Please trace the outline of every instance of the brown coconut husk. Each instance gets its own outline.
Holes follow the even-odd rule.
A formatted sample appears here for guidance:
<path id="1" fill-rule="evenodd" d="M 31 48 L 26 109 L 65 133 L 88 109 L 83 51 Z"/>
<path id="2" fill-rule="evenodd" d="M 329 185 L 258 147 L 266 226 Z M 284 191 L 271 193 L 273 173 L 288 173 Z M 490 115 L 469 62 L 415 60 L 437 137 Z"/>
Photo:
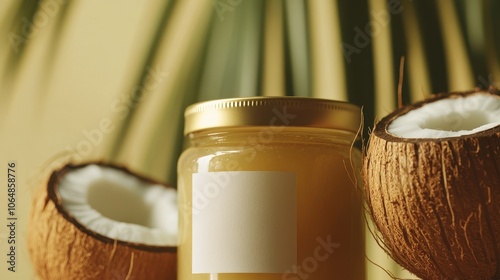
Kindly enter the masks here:
<path id="1" fill-rule="evenodd" d="M 380 121 L 375 127 L 369 141 L 363 164 L 363 173 L 367 205 L 384 247 L 394 260 L 414 274 L 424 279 L 449 280 L 464 279 L 500 279 L 500 126 L 475 134 L 443 139 L 414 139 L 400 138 L 388 133 L 387 127 L 394 119 L 426 104 L 445 98 L 452 98 L 480 92 L 500 96 L 499 90 L 493 89 L 448 93 L 435 95 L 421 102 L 398 109 Z"/>
<path id="2" fill-rule="evenodd" d="M 45 185 L 39 187 L 34 196 L 33 206 L 30 218 L 29 243 L 29 252 L 37 275 L 43 280 L 94 279 L 127 279 L 131 280 L 148 279 L 166 279 L 175 280 L 177 276 L 177 248 L 169 246 L 155 246 L 126 242 L 112 239 L 94 232 L 88 229 L 77 221 L 64 209 L 58 190 L 60 179 L 73 170 L 92 164 L 115 168 L 137 177 L 146 183 L 160 184 L 159 183 L 136 174 L 125 168 L 101 163 L 88 163 L 80 165 L 68 164 L 61 169 L 53 172 Z"/>

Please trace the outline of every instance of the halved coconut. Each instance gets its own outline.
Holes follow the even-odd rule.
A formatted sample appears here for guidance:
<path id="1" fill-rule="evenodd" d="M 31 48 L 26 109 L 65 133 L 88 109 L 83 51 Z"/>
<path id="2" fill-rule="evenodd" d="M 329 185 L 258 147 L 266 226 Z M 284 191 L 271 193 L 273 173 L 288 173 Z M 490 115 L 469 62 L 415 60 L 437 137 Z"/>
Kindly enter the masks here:
<path id="1" fill-rule="evenodd" d="M 177 209 L 177 199 L 175 190 L 152 180 L 136 175 L 124 168 L 101 164 L 87 164 L 75 166 L 70 164 L 57 171 L 53 172 L 46 186 L 39 189 L 35 196 L 33 209 L 30 220 L 29 243 L 30 253 L 36 272 L 41 279 L 53 280 L 82 279 L 112 279 L 176 279 Z"/>
<path id="2" fill-rule="evenodd" d="M 381 120 L 375 127 L 370 139 L 365 157 L 363 170 L 367 203 L 373 219 L 388 253 L 400 264 L 416 275 L 424 279 L 500 279 L 500 93 L 495 89 L 466 92 L 438 94 L 426 100 L 397 110 Z"/>

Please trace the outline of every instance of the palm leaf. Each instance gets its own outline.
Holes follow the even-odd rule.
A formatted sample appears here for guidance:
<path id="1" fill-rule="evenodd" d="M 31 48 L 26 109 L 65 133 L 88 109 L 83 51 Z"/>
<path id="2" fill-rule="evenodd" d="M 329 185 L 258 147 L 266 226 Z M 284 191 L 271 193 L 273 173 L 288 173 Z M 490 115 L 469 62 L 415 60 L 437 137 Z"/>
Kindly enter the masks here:
<path id="1" fill-rule="evenodd" d="M 144 57 L 143 64 L 137 79 L 132 83 L 128 85 L 127 89 L 136 87 L 140 88 L 144 88 L 146 80 L 151 70 L 152 65 L 154 65 L 154 61 L 159 52 L 160 44 L 162 40 L 170 18 L 170 14 L 175 4 L 175 0 L 170 0 L 165 3 L 163 12 L 160 21 L 157 25 L 156 31 L 149 45 L 149 48 Z M 127 128 L 134 117 L 136 110 L 136 100 L 140 100 L 143 94 L 143 90 L 134 90 L 130 97 L 130 104 L 132 104 L 128 113 L 118 129 L 118 132 L 109 151 L 109 159 L 115 159 L 122 148 L 123 144 L 123 140 L 127 137 L 128 132 Z"/>

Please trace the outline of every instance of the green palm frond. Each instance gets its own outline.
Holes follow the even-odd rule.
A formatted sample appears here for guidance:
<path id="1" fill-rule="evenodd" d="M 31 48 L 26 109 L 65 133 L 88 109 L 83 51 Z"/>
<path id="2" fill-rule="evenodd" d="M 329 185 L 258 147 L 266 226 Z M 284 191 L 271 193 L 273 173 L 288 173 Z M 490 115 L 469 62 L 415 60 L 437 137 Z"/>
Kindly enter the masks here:
<path id="1" fill-rule="evenodd" d="M 143 93 L 142 87 L 144 88 L 154 62 L 160 51 L 160 46 L 169 22 L 171 12 L 176 3 L 176 0 L 165 1 L 164 9 L 161 15 L 160 21 L 156 25 L 156 31 L 150 41 L 149 46 L 144 55 L 143 62 L 136 79 L 131 83 L 127 85 L 127 89 L 132 88 L 137 89 L 132 92 L 129 98 L 130 109 L 124 119 L 121 123 L 112 146 L 109 151 L 109 159 L 115 159 L 122 148 L 124 139 L 125 139 L 129 131 L 127 129 L 134 116 L 137 109 L 137 100 L 141 100 Z"/>
<path id="2" fill-rule="evenodd" d="M 7 85 L 11 84 L 11 81 L 16 78 L 16 73 L 22 60 L 25 55 L 25 51 L 28 46 L 31 39 L 37 31 L 35 16 L 39 8 L 41 1 L 39 0 L 23 0 L 10 4 L 12 5 L 8 8 L 12 10 L 13 17 L 3 20 L 6 27 L 4 30 L 4 45 L 3 50 L 6 54 L 6 61 L 2 65 L 4 66 L 2 79 Z M 7 95 L 11 91 L 6 91 Z"/>
<path id="3" fill-rule="evenodd" d="M 8 39 L 11 47 L 10 50 L 11 55 L 6 66 L 13 70 L 17 69 L 17 67 L 23 56 L 31 36 L 33 36 L 33 32 L 36 32 L 38 22 L 44 20 L 40 17 L 35 19 L 35 16 L 39 10 L 41 0 L 32 1 L 28 0 L 23 0 L 18 2 L 17 10 L 10 25 L 10 29 Z M 9 73 L 15 73 L 15 71 Z"/>
<path id="4" fill-rule="evenodd" d="M 52 80 L 52 75 L 54 71 L 55 64 L 54 63 L 60 50 L 60 48 L 65 36 L 66 27 L 68 26 L 68 20 L 71 16 L 71 9 L 75 6 L 75 2 L 71 1 L 68 1 L 62 5 L 58 7 L 58 11 L 55 15 L 55 25 L 50 35 L 50 44 L 49 48 L 50 50 L 47 54 L 45 63 L 46 67 L 45 77 L 42 81 L 42 87 L 45 88 L 41 90 L 40 98 L 40 102 L 43 102 L 45 94 L 48 94 L 46 90 L 48 86 L 48 81 Z"/>

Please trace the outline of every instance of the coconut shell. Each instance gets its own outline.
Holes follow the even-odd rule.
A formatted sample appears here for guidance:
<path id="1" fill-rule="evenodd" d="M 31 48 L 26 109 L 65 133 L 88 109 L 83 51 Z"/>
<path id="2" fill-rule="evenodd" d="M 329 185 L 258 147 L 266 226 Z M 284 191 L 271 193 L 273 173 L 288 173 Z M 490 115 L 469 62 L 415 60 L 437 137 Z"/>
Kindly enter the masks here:
<path id="1" fill-rule="evenodd" d="M 143 245 L 114 240 L 91 231 L 80 224 L 64 210 L 58 191 L 58 185 L 61 177 L 73 170 L 89 164 L 76 166 L 68 165 L 59 170 L 52 173 L 46 185 L 40 187 L 36 192 L 30 219 L 29 242 L 29 252 L 37 275 L 42 279 L 47 280 L 92 279 L 123 280 L 158 279 L 173 280 L 177 279 L 177 260 L 176 247 Z M 149 183 L 157 183 L 149 179 L 134 174 L 124 168 L 114 167 L 129 173 Z"/>
<path id="2" fill-rule="evenodd" d="M 476 93 L 470 92 L 438 94 L 426 100 L 397 110 L 381 120 L 375 127 L 370 138 L 363 165 L 366 199 L 371 216 L 378 230 L 377 235 L 381 240 L 387 252 L 401 265 L 422 279 L 450 280 L 473 279 L 500 279 L 500 126 L 475 134 L 460 137 L 441 139 L 416 139 L 400 138 L 388 133 L 387 128 L 391 121 L 400 116 L 425 104 L 444 98 L 451 98 Z M 487 94 L 500 95 L 496 89 L 490 89 Z"/>

